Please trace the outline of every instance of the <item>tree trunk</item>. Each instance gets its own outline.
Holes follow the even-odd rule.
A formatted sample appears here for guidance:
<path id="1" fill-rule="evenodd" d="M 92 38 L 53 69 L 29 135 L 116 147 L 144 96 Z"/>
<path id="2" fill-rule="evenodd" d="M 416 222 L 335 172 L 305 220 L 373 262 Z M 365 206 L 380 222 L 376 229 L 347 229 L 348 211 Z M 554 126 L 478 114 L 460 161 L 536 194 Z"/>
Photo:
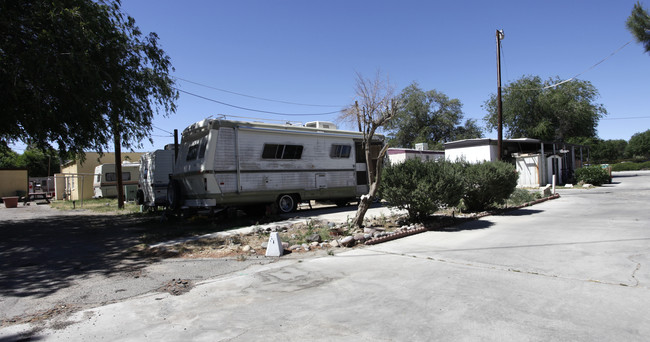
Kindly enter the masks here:
<path id="1" fill-rule="evenodd" d="M 121 156 L 121 142 L 119 132 L 116 128 L 115 130 L 114 136 L 115 158 L 115 168 L 117 184 L 117 189 L 118 209 L 124 209 L 124 193 L 122 173 Z"/>
<path id="2" fill-rule="evenodd" d="M 361 197 L 358 207 L 356 215 L 353 222 L 354 226 L 358 227 L 362 227 L 366 212 L 367 212 L 371 205 L 378 188 L 376 182 L 373 182 L 370 186 L 368 194 Z"/>
<path id="3" fill-rule="evenodd" d="M 373 201 L 379 188 L 380 183 L 381 179 L 381 169 L 383 164 L 383 160 L 387 151 L 389 145 L 386 144 L 379 153 L 377 161 L 373 168 L 374 172 L 371 173 L 372 177 L 369 178 L 370 183 L 369 188 L 369 193 L 361 197 L 356 215 L 353 224 L 357 227 L 362 227 L 364 218 L 366 213 Z M 370 158 L 370 155 L 367 151 L 366 156 L 366 158 Z M 367 162 L 368 167 L 370 167 L 372 163 L 371 162 Z M 369 145 L 367 150 L 368 152 L 370 148 Z"/>

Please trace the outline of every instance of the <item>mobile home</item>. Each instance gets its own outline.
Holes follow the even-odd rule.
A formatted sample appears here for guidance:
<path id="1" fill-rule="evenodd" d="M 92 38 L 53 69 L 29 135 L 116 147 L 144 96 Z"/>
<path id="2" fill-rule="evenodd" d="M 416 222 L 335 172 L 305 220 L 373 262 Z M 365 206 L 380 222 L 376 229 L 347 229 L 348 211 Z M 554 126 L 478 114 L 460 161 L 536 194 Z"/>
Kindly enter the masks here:
<path id="1" fill-rule="evenodd" d="M 354 200 L 368 192 L 368 171 L 362 146 L 363 133 L 336 129 L 334 124 L 321 122 L 309 123 L 304 126 L 246 122 L 214 119 L 206 119 L 190 126 L 183 131 L 178 157 L 167 192 L 170 208 L 235 206 L 276 203 L 281 213 L 296 210 L 297 203 L 310 200 L 327 200 L 341 205 Z M 371 146 L 371 155 L 376 159 L 383 144 L 383 136 L 377 135 Z"/>
<path id="2" fill-rule="evenodd" d="M 115 169 L 115 164 L 102 164 L 95 167 L 93 188 L 94 192 L 94 198 L 116 198 L 118 194 L 117 189 L 117 175 Z M 135 199 L 139 177 L 139 163 L 122 163 L 122 177 L 123 185 L 125 188 L 125 195 L 128 199 L 132 198 Z"/>
<path id="3" fill-rule="evenodd" d="M 146 153 L 140 158 L 139 175 L 139 188 L 136 196 L 138 204 L 148 207 L 167 206 L 167 188 L 174 169 L 174 150 L 164 149 Z"/>

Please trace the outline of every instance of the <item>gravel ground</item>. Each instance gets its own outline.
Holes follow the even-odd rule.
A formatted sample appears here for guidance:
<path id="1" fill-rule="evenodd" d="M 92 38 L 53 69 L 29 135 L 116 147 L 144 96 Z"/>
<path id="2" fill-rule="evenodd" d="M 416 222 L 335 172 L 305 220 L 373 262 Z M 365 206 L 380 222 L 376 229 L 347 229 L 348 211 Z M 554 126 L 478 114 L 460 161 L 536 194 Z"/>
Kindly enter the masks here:
<path id="1" fill-rule="evenodd" d="M 241 271 L 253 265 L 267 264 L 278 259 L 252 255 L 244 260 L 233 258 L 211 259 L 178 259 L 144 258 L 139 254 L 133 252 L 133 247 L 139 243 L 142 235 L 157 227 L 142 222 L 151 219 L 128 216 L 98 213 L 85 210 L 59 211 L 46 205 L 36 205 L 24 206 L 20 203 L 18 208 L 7 209 L 0 204 L 0 327 L 23 322 L 36 322 L 53 326 L 71 312 L 112 302 L 155 291 L 164 291 L 180 295 L 195 282 Z"/>

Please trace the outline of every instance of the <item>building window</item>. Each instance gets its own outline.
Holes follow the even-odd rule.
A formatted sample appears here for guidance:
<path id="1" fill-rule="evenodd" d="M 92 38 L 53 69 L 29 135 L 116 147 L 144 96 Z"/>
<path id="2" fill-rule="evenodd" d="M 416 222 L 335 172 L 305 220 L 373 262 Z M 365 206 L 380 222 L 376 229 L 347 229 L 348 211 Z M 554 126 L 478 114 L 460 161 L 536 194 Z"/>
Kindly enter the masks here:
<path id="1" fill-rule="evenodd" d="M 350 145 L 338 145 L 334 144 L 331 149 L 330 156 L 332 158 L 348 158 L 350 157 L 351 147 Z"/>
<path id="2" fill-rule="evenodd" d="M 302 152 L 303 150 L 303 146 L 299 145 L 268 144 L 265 144 L 262 156 L 263 159 L 301 159 Z"/>

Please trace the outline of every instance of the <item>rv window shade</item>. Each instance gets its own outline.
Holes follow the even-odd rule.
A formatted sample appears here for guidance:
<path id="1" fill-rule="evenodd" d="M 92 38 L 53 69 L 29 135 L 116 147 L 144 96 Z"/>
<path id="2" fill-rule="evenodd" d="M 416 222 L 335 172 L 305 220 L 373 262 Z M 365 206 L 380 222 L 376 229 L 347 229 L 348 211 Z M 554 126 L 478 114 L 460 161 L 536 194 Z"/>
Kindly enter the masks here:
<path id="1" fill-rule="evenodd" d="M 113 182 L 117 181 L 116 173 L 112 172 L 108 173 L 106 173 L 106 177 L 105 178 L 106 182 Z M 122 179 L 123 181 L 127 181 L 131 180 L 131 176 L 130 172 L 123 172 L 122 175 Z"/>
<path id="2" fill-rule="evenodd" d="M 289 145 L 269 144 L 265 144 L 264 147 L 262 157 L 264 159 L 301 159 L 302 152 L 304 147 L 300 145 Z"/>
<path id="3" fill-rule="evenodd" d="M 199 146 L 197 143 L 196 145 L 190 146 L 186 157 L 186 161 L 189 161 L 194 160 L 197 158 L 199 150 Z"/>
<path id="4" fill-rule="evenodd" d="M 207 137 L 206 137 L 202 139 L 200 145 L 198 156 L 199 159 L 203 159 L 204 158 L 207 145 Z"/>
<path id="5" fill-rule="evenodd" d="M 333 144 L 331 150 L 330 157 L 333 158 L 348 158 L 350 157 L 351 147 L 350 145 L 339 145 Z"/>

